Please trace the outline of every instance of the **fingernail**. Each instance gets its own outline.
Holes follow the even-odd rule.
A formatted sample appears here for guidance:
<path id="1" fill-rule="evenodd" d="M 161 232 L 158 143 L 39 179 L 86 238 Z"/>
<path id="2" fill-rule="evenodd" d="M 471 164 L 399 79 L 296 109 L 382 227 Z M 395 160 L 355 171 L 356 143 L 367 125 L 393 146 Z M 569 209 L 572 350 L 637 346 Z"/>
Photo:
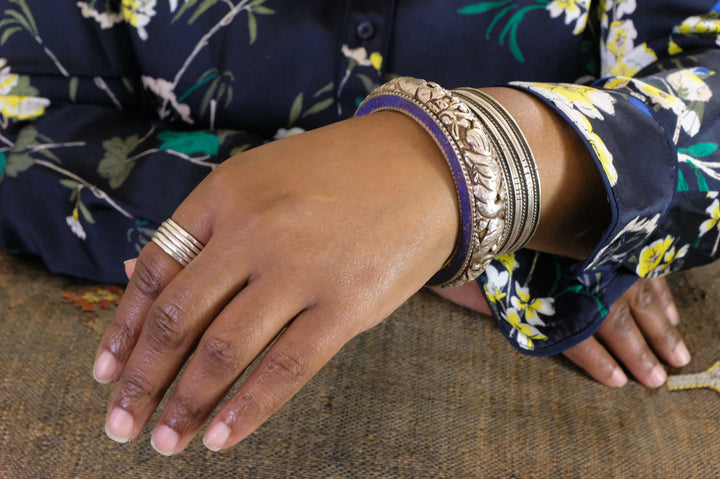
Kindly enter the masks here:
<path id="1" fill-rule="evenodd" d="M 109 383 L 114 377 L 119 367 L 118 363 L 113 354 L 108 351 L 104 351 L 97 360 L 94 365 L 93 374 L 96 381 L 103 384 Z"/>
<path id="2" fill-rule="evenodd" d="M 666 307 L 666 314 L 671 324 L 675 325 L 679 324 L 680 316 L 678 311 L 675 305 L 671 303 L 667 306 Z"/>
<path id="3" fill-rule="evenodd" d="M 650 373 L 649 382 L 650 387 L 659 387 L 663 385 L 667 379 L 667 375 L 664 369 L 661 365 L 656 365 Z"/>
<path id="4" fill-rule="evenodd" d="M 230 429 L 225 423 L 217 423 L 211 427 L 206 433 L 203 440 L 204 445 L 209 449 L 215 452 L 221 451 L 225 445 L 231 433 Z"/>
<path id="5" fill-rule="evenodd" d="M 116 407 L 110 414 L 107 420 L 105 431 L 107 436 L 111 439 L 117 442 L 122 443 L 128 442 L 132 434 L 134 427 L 134 422 L 132 416 L 125 410 Z"/>
<path id="6" fill-rule="evenodd" d="M 170 456 L 176 451 L 179 441 L 179 435 L 171 428 L 165 425 L 162 425 L 153 432 L 151 439 L 151 446 L 159 453 L 166 456 Z"/>
<path id="7" fill-rule="evenodd" d="M 627 383 L 628 379 L 624 372 L 618 368 L 613 371 L 610 378 L 610 383 L 612 387 L 622 387 Z"/>
<path id="8" fill-rule="evenodd" d="M 133 258 L 126 260 L 123 262 L 125 266 L 132 262 L 136 261 L 138 259 L 136 258 Z"/>
<path id="9" fill-rule="evenodd" d="M 676 346 L 672 354 L 676 361 L 679 366 L 684 366 L 688 364 L 691 360 L 691 356 L 686 346 L 683 342 L 679 342 Z"/>

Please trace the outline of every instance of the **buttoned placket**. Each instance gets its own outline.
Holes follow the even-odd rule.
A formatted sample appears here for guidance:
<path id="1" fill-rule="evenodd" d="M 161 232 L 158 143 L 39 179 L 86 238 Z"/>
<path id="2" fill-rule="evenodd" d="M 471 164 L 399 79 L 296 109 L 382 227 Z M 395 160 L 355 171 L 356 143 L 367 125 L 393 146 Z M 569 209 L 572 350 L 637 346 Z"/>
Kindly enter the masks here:
<path id="1" fill-rule="evenodd" d="M 396 0 L 348 0 L 340 39 L 338 67 L 336 77 L 336 95 L 339 120 L 352 115 L 360 101 L 376 86 L 380 85 L 383 81 L 392 34 L 396 4 Z"/>

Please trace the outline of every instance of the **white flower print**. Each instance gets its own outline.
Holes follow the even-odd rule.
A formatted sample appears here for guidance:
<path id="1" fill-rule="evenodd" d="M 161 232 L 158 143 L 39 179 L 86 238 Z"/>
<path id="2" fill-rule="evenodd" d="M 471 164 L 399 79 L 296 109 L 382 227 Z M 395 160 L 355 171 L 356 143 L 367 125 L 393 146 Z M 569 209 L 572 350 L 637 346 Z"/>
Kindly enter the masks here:
<path id="1" fill-rule="evenodd" d="M 75 4 L 81 9 L 81 14 L 84 18 L 93 19 L 100 25 L 101 29 L 108 29 L 119 23 L 123 22 L 125 18 L 122 12 L 115 13 L 109 12 L 100 12 L 86 2 L 79 1 Z"/>
<path id="2" fill-rule="evenodd" d="M 167 109 L 167 103 L 169 103 L 182 120 L 189 124 L 193 124 L 194 120 L 191 116 L 191 110 L 189 105 L 179 102 L 175 94 L 172 83 L 164 79 L 142 76 L 142 81 L 145 87 L 164 101 L 158 112 L 160 119 L 166 119 L 172 114 Z"/>
<path id="3" fill-rule="evenodd" d="M 86 241 L 86 233 L 82 225 L 79 220 L 79 216 L 77 208 L 75 208 L 71 216 L 66 217 L 66 222 L 69 227 L 74 234 L 79 238 Z"/>
<path id="4" fill-rule="evenodd" d="M 137 29 L 139 37 L 143 40 L 148 40 L 148 34 L 145 28 L 156 14 L 155 8 L 156 4 L 156 0 L 122 0 L 122 9 L 123 15 L 126 21 Z"/>
<path id="5" fill-rule="evenodd" d="M 590 7 L 590 0 L 554 0 L 546 7 L 552 18 L 556 18 L 565 13 L 565 24 L 568 25 L 575 22 L 573 34 L 577 35 L 583 32 L 587 24 L 589 5 Z"/>

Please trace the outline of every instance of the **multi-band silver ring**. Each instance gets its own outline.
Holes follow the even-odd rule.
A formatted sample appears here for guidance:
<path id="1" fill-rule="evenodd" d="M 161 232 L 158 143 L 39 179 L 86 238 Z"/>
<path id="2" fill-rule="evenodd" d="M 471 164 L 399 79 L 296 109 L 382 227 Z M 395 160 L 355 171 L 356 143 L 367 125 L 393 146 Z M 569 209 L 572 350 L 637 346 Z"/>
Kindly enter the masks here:
<path id="1" fill-rule="evenodd" d="M 201 251 L 204 247 L 204 245 L 184 229 L 171 219 L 167 219 L 160 226 L 152 238 L 152 241 L 165 251 L 169 255 L 183 266 L 187 266 Z"/>

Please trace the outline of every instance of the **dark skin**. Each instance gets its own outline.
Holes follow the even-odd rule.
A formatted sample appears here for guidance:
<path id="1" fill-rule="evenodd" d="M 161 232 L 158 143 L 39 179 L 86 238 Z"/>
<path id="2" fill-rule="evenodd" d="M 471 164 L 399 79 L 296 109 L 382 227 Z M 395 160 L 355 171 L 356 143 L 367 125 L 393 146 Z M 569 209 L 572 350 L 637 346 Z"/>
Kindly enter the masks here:
<path id="1" fill-rule="evenodd" d="M 379 323 L 425 284 L 453 252 L 459 221 L 455 188 L 444 159 L 430 136 L 410 118 L 396 112 L 384 112 L 349 120 L 259 147 L 226 161 L 201 184 L 172 215 L 176 221 L 207 246 L 185 269 L 152 242 L 145 247 L 136 262 L 128 265 L 132 273 L 125 296 L 98 349 L 94 371 L 97 381 L 116 384 L 108 409 L 106 433 L 121 442 L 137 438 L 190 353 L 194 351 L 176 389 L 154 427 L 151 442 L 158 452 L 169 455 L 181 452 L 203 426 L 239 375 L 272 342 L 257 368 L 211 422 L 203 440 L 211 450 L 223 450 L 243 440 L 298 391 L 349 339 Z M 487 89 L 514 115 L 527 137 L 538 163 L 544 200 L 538 230 L 529 247 L 580 259 L 588 255 L 607 223 L 607 216 L 583 214 L 608 209 L 598 172 L 576 134 L 549 109 L 529 95 L 509 89 Z M 594 375 L 598 347 L 590 343 L 579 350 L 573 360 Z M 639 346 L 627 340 L 617 342 L 619 351 Z"/>

